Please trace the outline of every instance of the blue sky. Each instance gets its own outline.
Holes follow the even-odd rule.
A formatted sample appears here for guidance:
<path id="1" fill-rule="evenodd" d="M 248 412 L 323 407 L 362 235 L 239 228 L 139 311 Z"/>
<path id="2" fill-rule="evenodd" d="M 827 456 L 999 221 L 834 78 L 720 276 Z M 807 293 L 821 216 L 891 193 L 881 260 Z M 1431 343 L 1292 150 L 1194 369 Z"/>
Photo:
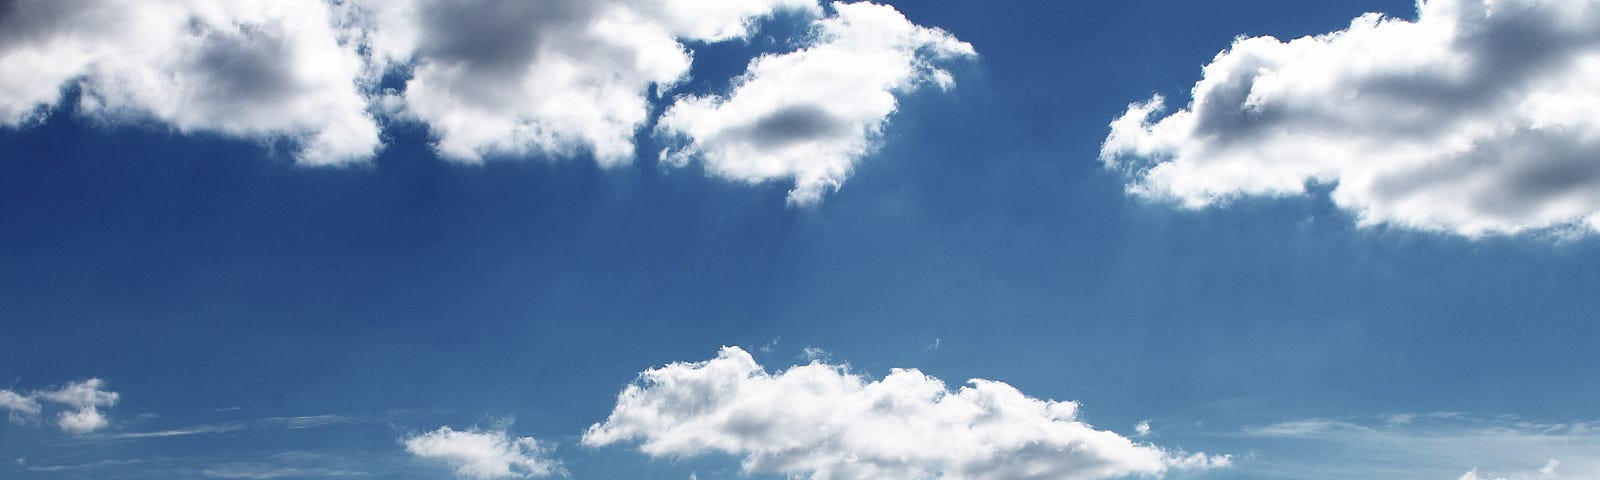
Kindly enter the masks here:
<path id="1" fill-rule="evenodd" d="M 675 1 L 548 4 L 306 1 L 231 4 L 85 2 L 82 10 L 16 1 L 1 16 L 0 70 L 0 366 L 0 478 L 1141 478 L 1600 478 L 1599 339 L 1600 213 L 1595 86 L 1600 6 L 1589 0 L 1378 2 L 1007 2 L 1003 8 L 944 1 L 833 4 L 781 1 L 686 7 Z M 987 431 L 965 408 L 1012 421 Z M 1002 386 L 958 390 L 972 377 Z M 539 75 L 568 68 L 582 81 Z M 1158 94 L 1164 110 L 1139 110 Z"/>

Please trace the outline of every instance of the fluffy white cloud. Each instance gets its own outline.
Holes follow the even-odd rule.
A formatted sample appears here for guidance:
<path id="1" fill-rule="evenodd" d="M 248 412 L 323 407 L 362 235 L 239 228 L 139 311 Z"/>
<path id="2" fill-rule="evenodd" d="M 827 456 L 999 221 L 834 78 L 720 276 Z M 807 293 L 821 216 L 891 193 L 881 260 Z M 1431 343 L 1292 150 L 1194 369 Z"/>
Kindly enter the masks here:
<path id="1" fill-rule="evenodd" d="M 700 158 L 713 175 L 747 182 L 792 179 L 791 203 L 809 203 L 841 185 L 858 159 L 872 150 L 900 95 L 925 84 L 948 89 L 954 81 L 936 62 L 975 55 L 971 46 L 942 31 L 913 24 L 892 7 L 865 2 L 837 3 L 827 10 L 816 0 L 550 0 L 531 2 L 488 0 L 20 0 L 0 3 L 0 126 L 30 126 L 75 90 L 79 113 L 114 124 L 146 123 L 267 142 L 290 141 L 301 164 L 328 165 L 366 161 L 382 147 L 379 120 L 415 121 L 427 127 L 441 157 L 474 163 L 488 157 L 567 156 L 587 154 L 606 167 L 629 162 L 635 155 L 634 138 L 662 106 L 668 106 L 656 132 L 671 145 L 661 158 L 677 166 Z M 784 11 L 814 22 L 806 36 L 789 39 L 799 50 L 756 58 L 727 94 L 655 101 L 688 79 L 694 46 L 747 38 L 758 22 Z M 385 78 L 406 78 L 402 88 L 383 89 Z"/>
<path id="2" fill-rule="evenodd" d="M 379 66 L 409 66 L 411 78 L 393 101 L 400 112 L 426 123 L 438 139 L 437 150 L 447 158 L 475 161 L 491 155 L 514 156 L 535 153 L 569 155 L 585 149 L 606 166 L 626 162 L 634 156 L 633 135 L 649 117 L 648 95 L 653 84 L 665 88 L 685 79 L 692 59 L 682 40 L 714 42 L 744 37 L 755 20 L 783 9 L 820 12 L 815 0 L 563 0 L 531 2 L 412 0 L 374 0 L 357 2 L 366 13 L 369 45 Z"/>
<path id="3" fill-rule="evenodd" d="M 533 437 L 512 437 L 503 430 L 480 430 L 474 429 L 458 431 L 445 426 L 436 430 L 402 439 L 407 452 L 418 457 L 441 462 L 450 467 L 458 477 L 474 479 L 529 478 L 549 476 L 563 471 L 560 463 L 545 457 L 545 451 Z"/>
<path id="4" fill-rule="evenodd" d="M 379 147 L 378 129 L 357 81 L 363 65 L 354 45 L 342 41 L 327 3 L 321 0 L 20 0 L 0 3 L 0 124 L 14 126 L 28 124 L 61 98 L 63 89 L 73 85 L 81 89 L 80 111 L 117 124 L 152 119 L 185 132 L 212 132 L 247 138 L 288 139 L 297 143 L 297 159 L 307 164 L 330 164 L 366 159 Z"/>
<path id="5" fill-rule="evenodd" d="M 1097 430 L 1077 419 L 1077 403 L 1033 399 L 1002 382 L 974 380 L 952 393 L 943 382 L 914 370 L 898 369 L 876 382 L 849 372 L 845 366 L 815 362 L 770 375 L 744 350 L 726 346 L 715 359 L 697 363 L 677 363 L 643 372 L 638 383 L 625 388 L 608 420 L 590 427 L 582 441 L 594 447 L 639 439 L 643 452 L 653 456 L 691 456 L 710 453 L 744 455 L 743 468 L 747 473 L 771 473 L 816 479 L 1013 479 L 1030 478 L 1087 479 L 1159 474 L 1172 468 L 1203 468 L 1226 465 L 1229 457 L 1173 454 L 1155 446 L 1135 443 L 1113 432 Z"/>
<path id="6" fill-rule="evenodd" d="M 873 149 L 875 141 L 897 105 L 896 95 L 929 84 L 948 89 L 953 83 L 950 74 L 936 66 L 937 61 L 976 56 L 972 46 L 943 31 L 915 25 L 891 6 L 863 2 L 832 4 L 837 14 L 814 22 L 815 44 L 793 52 L 763 56 L 752 61 L 729 95 L 678 98 L 658 123 L 658 133 L 678 139 L 678 144 L 661 152 L 662 160 L 680 165 L 699 158 L 713 175 L 752 183 L 791 178 L 795 184 L 788 197 L 791 204 L 815 203 L 823 194 L 836 189 L 849 176 L 856 161 Z"/>
<path id="7" fill-rule="evenodd" d="M 118 393 L 104 389 L 104 380 L 97 378 L 92 378 L 82 382 L 72 382 L 57 390 L 40 392 L 35 395 L 41 399 L 65 405 L 73 410 L 59 412 L 57 424 L 64 432 L 75 434 L 85 434 L 106 427 L 109 423 L 108 418 L 99 409 L 103 407 L 110 407 L 116 405 L 121 397 Z"/>
<path id="8" fill-rule="evenodd" d="M 1334 184 L 1333 201 L 1358 215 L 1362 225 L 1387 224 L 1473 236 L 1548 228 L 1600 229 L 1600 117 L 1600 12 L 1600 4 L 1590 0 L 1431 0 L 1418 2 L 1418 20 L 1411 21 L 1370 14 L 1355 19 L 1346 30 L 1285 42 L 1269 37 L 1241 38 L 1204 68 L 1188 106 L 1163 117 L 1163 98 L 1133 105 L 1113 125 L 1100 155 L 1108 166 L 1131 172 L 1130 191 L 1141 196 L 1175 201 L 1193 209 L 1244 196 L 1277 196 L 1305 194 L 1307 182 Z"/>
<path id="9" fill-rule="evenodd" d="M 104 389 L 104 380 L 97 378 L 91 378 L 81 382 L 72 382 L 54 390 L 43 390 L 20 393 L 10 390 L 0 389 L 0 408 L 7 411 L 9 420 L 15 423 L 31 424 L 44 410 L 41 400 L 62 405 L 69 409 L 57 414 L 57 426 L 65 432 L 73 434 L 85 434 L 109 426 L 109 420 L 100 409 L 115 406 L 121 397 L 118 393 Z"/>

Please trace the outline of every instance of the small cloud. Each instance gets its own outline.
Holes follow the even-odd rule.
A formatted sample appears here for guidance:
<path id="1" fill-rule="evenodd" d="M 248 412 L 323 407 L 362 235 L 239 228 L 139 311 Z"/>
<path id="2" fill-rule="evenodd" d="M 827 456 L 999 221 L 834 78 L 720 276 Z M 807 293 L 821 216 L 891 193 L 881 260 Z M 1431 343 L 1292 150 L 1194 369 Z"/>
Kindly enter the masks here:
<path id="1" fill-rule="evenodd" d="M 813 347 L 809 346 L 803 348 L 802 354 L 802 358 L 808 361 L 816 362 L 817 361 L 828 361 L 831 357 L 830 352 L 818 347 Z"/>
<path id="2" fill-rule="evenodd" d="M 1543 468 L 1540 469 L 1540 474 L 1544 476 L 1556 476 L 1556 469 L 1560 463 L 1557 459 L 1550 459 Z"/>
<path id="3" fill-rule="evenodd" d="M 565 473 L 560 463 L 545 456 L 548 448 L 532 437 L 513 437 L 503 430 L 486 430 L 472 429 L 457 431 L 446 425 L 436 430 L 401 439 L 406 451 L 414 456 L 446 465 L 460 478 L 478 480 L 513 478 L 535 478 Z"/>
<path id="4" fill-rule="evenodd" d="M 0 409 L 7 409 L 8 420 L 14 423 L 26 423 L 40 415 L 42 408 L 39 402 L 30 396 L 26 396 L 9 390 L 0 389 Z"/>
<path id="5" fill-rule="evenodd" d="M 1137 436 L 1141 437 L 1148 436 L 1151 432 L 1151 428 L 1148 420 L 1142 420 L 1136 424 L 1134 429 Z"/>
<path id="6" fill-rule="evenodd" d="M 931 352 L 939 350 L 942 342 L 940 338 L 935 338 L 932 342 L 925 346 L 925 351 Z"/>
<path id="7" fill-rule="evenodd" d="M 39 417 L 45 408 L 41 401 L 67 406 L 68 410 L 58 412 L 56 425 L 63 431 L 75 435 L 85 434 L 109 426 L 109 419 L 100 409 L 115 406 L 121 397 L 118 393 L 103 389 L 105 382 L 97 377 L 79 382 L 72 382 L 55 390 L 44 390 L 21 393 L 10 390 L 0 390 L 0 409 L 6 410 L 10 423 L 29 424 Z"/>
<path id="8" fill-rule="evenodd" d="M 837 2 L 833 4 L 834 15 L 814 19 L 811 42 L 792 52 L 762 56 L 750 62 L 729 93 L 722 95 L 679 97 L 661 116 L 655 133 L 669 145 L 659 153 L 664 164 L 683 165 L 698 161 L 712 175 L 748 183 L 781 181 L 792 182 L 787 201 L 796 205 L 812 204 L 841 186 L 860 159 L 875 150 L 892 114 L 896 111 L 899 96 L 928 85 L 948 90 L 954 78 L 938 65 L 952 60 L 977 57 L 973 47 L 944 31 L 914 24 L 892 6 L 865 2 Z"/>

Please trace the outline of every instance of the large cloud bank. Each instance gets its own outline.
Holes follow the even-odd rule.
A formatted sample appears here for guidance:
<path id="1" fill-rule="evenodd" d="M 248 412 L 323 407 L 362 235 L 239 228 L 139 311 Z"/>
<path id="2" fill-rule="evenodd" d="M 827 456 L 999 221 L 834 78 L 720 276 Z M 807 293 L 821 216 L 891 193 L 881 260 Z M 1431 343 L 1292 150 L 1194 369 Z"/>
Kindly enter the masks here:
<path id="1" fill-rule="evenodd" d="M 441 157 L 470 163 L 493 157 L 591 157 L 607 167 L 628 162 L 635 156 L 635 137 L 665 106 L 672 109 L 657 134 L 681 144 L 668 157 L 677 166 L 702 157 L 713 174 L 749 182 L 796 181 L 791 201 L 812 202 L 842 182 L 855 162 L 871 150 L 900 95 L 923 83 L 949 87 L 951 75 L 935 67 L 933 61 L 974 55 L 970 46 L 944 32 L 912 24 L 891 7 L 866 3 L 838 3 L 826 8 L 816 0 L 550 0 L 534 2 L 487 0 L 20 0 L 0 3 L 0 125 L 17 127 L 35 123 L 76 89 L 79 113 L 114 124 L 145 123 L 273 143 L 287 141 L 301 164 L 325 165 L 363 162 L 383 148 L 381 123 L 418 122 L 426 126 Z M 695 46 L 748 39 L 761 20 L 786 12 L 812 25 L 800 38 L 781 39 L 795 50 L 754 60 L 729 95 L 671 99 L 674 88 L 689 80 Z"/>
<path id="2" fill-rule="evenodd" d="M 582 441 L 593 447 L 639 440 L 643 452 L 653 456 L 692 456 L 713 453 L 742 455 L 746 473 L 771 473 L 816 479 L 1092 479 L 1158 474 L 1176 468 L 1205 468 L 1226 465 L 1229 458 L 1177 454 L 1094 428 L 1077 419 L 1077 403 L 1033 399 L 1004 383 L 977 379 L 953 392 L 941 381 L 915 370 L 897 369 L 883 379 L 872 381 L 841 366 L 814 362 L 774 374 L 768 373 L 744 350 L 727 346 L 712 360 L 696 363 L 678 363 L 643 372 L 639 382 L 624 389 L 607 421 L 591 426 Z"/>
<path id="3" fill-rule="evenodd" d="M 1355 19 L 1346 30 L 1285 42 L 1269 37 L 1241 38 L 1207 64 L 1187 106 L 1164 116 L 1161 96 L 1131 106 L 1113 125 L 1100 156 L 1108 166 L 1130 172 L 1132 193 L 1197 208 L 1248 196 L 1286 196 L 1306 193 L 1308 183 L 1333 184 L 1332 199 L 1367 225 L 1386 224 L 1474 236 L 1555 228 L 1600 229 L 1600 115 L 1600 4 L 1592 0 L 1433 0 L 1420 2 L 1415 22 L 1368 14 Z"/>

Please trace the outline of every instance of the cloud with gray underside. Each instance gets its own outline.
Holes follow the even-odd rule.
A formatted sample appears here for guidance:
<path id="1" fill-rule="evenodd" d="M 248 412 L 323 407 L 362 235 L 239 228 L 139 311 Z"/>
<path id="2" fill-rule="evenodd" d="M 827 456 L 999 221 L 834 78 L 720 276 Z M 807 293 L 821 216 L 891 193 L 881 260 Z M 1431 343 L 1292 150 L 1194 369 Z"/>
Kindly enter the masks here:
<path id="1" fill-rule="evenodd" d="M 891 6 L 863 2 L 823 4 L 816 0 L 551 0 L 531 2 L 492 0 L 147 0 L 18 0 L 0 3 L 0 126 L 28 128 L 70 99 L 82 117 L 111 124 L 133 124 L 289 145 L 299 165 L 347 165 L 367 162 L 385 147 L 382 124 L 405 121 L 425 127 L 440 158 L 471 163 L 494 159 L 585 157 L 609 167 L 630 163 L 636 156 L 635 137 L 656 119 L 654 134 L 672 146 L 656 155 L 677 167 L 699 162 L 713 176 L 750 183 L 790 182 L 790 203 L 813 203 L 838 187 L 875 148 L 901 97 L 928 84 L 947 90 L 954 80 L 941 65 L 975 55 L 971 46 L 938 29 L 916 25 Z M 729 91 L 680 98 L 672 92 L 688 81 L 697 47 L 750 40 L 764 22 L 779 16 L 808 24 L 801 34 L 777 40 L 791 49 L 754 58 Z"/>
<path id="2" fill-rule="evenodd" d="M 1162 95 L 1132 105 L 1112 125 L 1099 156 L 1107 167 L 1127 173 L 1130 194 L 1187 208 L 1224 205 L 1241 198 L 1304 195 L 1311 184 L 1330 185 L 1333 202 L 1354 214 L 1362 226 L 1385 225 L 1469 236 L 1545 231 L 1584 232 L 1600 231 L 1600 116 L 1600 28 L 1600 5 L 1588 0 L 1433 0 L 1419 3 L 1415 21 L 1365 14 L 1340 31 L 1288 41 L 1267 37 L 1240 38 L 1205 66 L 1186 106 L 1170 112 Z"/>

